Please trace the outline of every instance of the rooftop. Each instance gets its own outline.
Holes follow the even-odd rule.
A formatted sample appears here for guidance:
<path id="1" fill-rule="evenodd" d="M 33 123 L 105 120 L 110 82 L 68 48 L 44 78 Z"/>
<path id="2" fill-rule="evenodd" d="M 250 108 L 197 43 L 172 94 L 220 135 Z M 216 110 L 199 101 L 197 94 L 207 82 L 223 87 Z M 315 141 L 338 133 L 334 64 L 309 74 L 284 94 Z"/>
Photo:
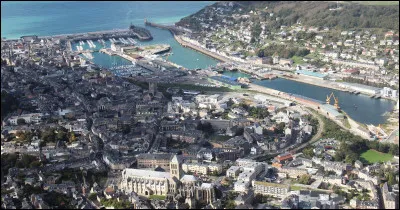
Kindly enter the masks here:
<path id="1" fill-rule="evenodd" d="M 329 114 L 333 115 L 335 117 L 343 116 L 343 114 L 339 113 L 336 108 L 332 105 L 328 104 L 322 104 L 321 107 L 322 105 L 323 109 L 329 112 Z"/>
<path id="2" fill-rule="evenodd" d="M 379 91 L 383 88 L 380 88 L 369 86 L 366 85 L 353 83 L 341 82 L 341 84 L 347 86 L 351 87 L 355 87 L 371 90 L 375 91 Z"/>
<path id="3" fill-rule="evenodd" d="M 323 78 L 327 76 L 327 75 L 316 72 L 309 71 L 305 70 L 296 70 L 296 73 L 302 74 L 310 76 L 318 77 L 319 78 Z"/>
<path id="4" fill-rule="evenodd" d="M 237 82 L 233 81 L 232 81 L 228 79 L 218 76 L 212 76 L 209 78 L 220 82 L 221 82 L 231 85 L 240 86 L 242 85 Z"/>
<path id="5" fill-rule="evenodd" d="M 146 178 L 144 177 L 153 178 L 163 178 L 167 179 L 171 178 L 169 172 L 162 172 L 147 170 L 140 169 L 126 168 L 123 172 L 124 175 L 130 177 L 141 177 Z"/>

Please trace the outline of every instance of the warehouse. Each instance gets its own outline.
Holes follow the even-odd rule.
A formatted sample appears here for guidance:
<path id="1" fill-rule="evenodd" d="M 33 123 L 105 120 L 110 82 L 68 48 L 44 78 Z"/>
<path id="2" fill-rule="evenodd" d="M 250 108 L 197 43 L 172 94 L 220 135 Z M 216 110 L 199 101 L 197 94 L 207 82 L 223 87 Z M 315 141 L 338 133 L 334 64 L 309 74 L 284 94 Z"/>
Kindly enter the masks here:
<path id="1" fill-rule="evenodd" d="M 340 84 L 339 82 L 339 87 L 347 89 L 355 90 L 357 91 L 366 93 L 374 95 L 376 94 L 380 94 L 380 93 L 382 89 L 380 88 L 370 86 L 359 84 L 355 84 L 351 83 L 341 82 Z"/>
<path id="2" fill-rule="evenodd" d="M 328 79 L 327 78 L 327 75 L 316 72 L 305 70 L 296 70 L 296 74 L 300 74 L 306 76 L 319 79 L 324 80 Z"/>
<path id="3" fill-rule="evenodd" d="M 237 82 L 233 81 L 230 80 L 219 76 L 213 76 L 208 78 L 208 81 L 217 85 L 219 85 L 230 88 L 231 89 L 241 89 L 241 84 Z"/>

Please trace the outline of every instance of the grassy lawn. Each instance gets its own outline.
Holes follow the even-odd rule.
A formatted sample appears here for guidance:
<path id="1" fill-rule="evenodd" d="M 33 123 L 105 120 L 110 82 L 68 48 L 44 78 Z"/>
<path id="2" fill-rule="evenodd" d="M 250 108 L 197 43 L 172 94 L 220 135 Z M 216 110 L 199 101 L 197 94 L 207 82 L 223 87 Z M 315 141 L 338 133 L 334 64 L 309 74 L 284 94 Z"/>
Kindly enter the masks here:
<path id="1" fill-rule="evenodd" d="M 351 126 L 348 120 L 349 119 L 344 119 L 343 122 L 344 126 L 349 129 L 351 128 Z"/>
<path id="2" fill-rule="evenodd" d="M 318 59 L 319 56 L 318 53 L 314 53 L 316 52 L 312 53 L 311 53 L 305 56 L 306 58 L 313 59 Z"/>
<path id="3" fill-rule="evenodd" d="M 302 188 L 304 187 L 296 186 L 290 186 L 290 190 L 292 191 L 296 191 L 304 189 Z"/>
<path id="4" fill-rule="evenodd" d="M 292 59 L 295 65 L 296 64 L 301 64 L 305 63 L 303 60 L 303 58 L 298 56 L 293 56 Z"/>
<path id="5" fill-rule="evenodd" d="M 369 149 L 371 150 L 365 151 L 367 152 L 362 153 L 360 157 L 366 161 L 371 164 L 377 162 L 383 161 L 387 161 L 392 160 L 393 156 L 391 154 L 383 153 L 373 150 Z"/>
<path id="6" fill-rule="evenodd" d="M 166 198 L 166 196 L 160 195 L 151 195 L 150 194 L 149 199 L 154 200 L 152 199 L 161 200 L 165 200 Z"/>

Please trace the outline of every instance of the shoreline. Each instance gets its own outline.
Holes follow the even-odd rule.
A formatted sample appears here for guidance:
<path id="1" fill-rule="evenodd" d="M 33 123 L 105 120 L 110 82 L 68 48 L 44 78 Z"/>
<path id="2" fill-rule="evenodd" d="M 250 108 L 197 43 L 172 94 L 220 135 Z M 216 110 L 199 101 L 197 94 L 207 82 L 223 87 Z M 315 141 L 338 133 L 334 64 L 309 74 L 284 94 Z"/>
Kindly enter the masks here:
<path id="1" fill-rule="evenodd" d="M 342 89 L 343 88 L 333 86 L 332 84 L 325 84 L 317 83 L 306 80 L 299 79 L 290 77 L 286 77 L 282 75 L 275 75 L 279 78 L 290 80 L 303 83 L 306 84 L 312 85 L 318 87 L 322 87 L 330 89 L 344 92 L 349 93 L 349 92 Z M 255 74 L 249 71 L 247 71 L 243 69 L 238 68 L 238 70 L 239 72 L 247 74 L 251 76 L 254 76 Z M 392 100 L 391 101 L 397 102 L 397 100 L 396 99 L 382 96 L 381 97 L 380 99 Z M 372 95 L 360 91 L 360 95 L 361 94 L 365 96 L 370 96 Z M 271 70 L 279 71 L 283 73 L 281 70 L 273 69 Z M 308 78 L 312 79 L 309 77 L 308 77 L 300 75 L 301 78 L 302 77 Z M 328 80 L 320 80 L 323 81 L 330 81 Z M 295 75 L 298 76 L 300 76 L 299 75 Z"/>
<path id="2" fill-rule="evenodd" d="M 222 56 L 215 55 L 214 53 L 213 53 L 200 48 L 184 41 L 177 37 L 171 29 L 169 29 L 174 36 L 175 40 L 184 47 L 188 47 L 220 61 L 225 62 L 229 62 L 228 58 L 223 60 L 218 58 Z M 349 91 L 346 91 L 339 87 L 336 87 L 331 84 L 318 84 L 311 81 L 288 77 L 285 77 L 281 75 L 276 75 L 277 77 L 285 79 L 303 83 L 312 85 L 318 87 L 322 87 L 330 89 L 344 92 L 349 93 Z M 248 74 L 252 76 L 256 74 L 251 73 L 253 72 L 242 70 L 244 69 L 238 69 L 240 72 Z M 395 102 L 397 101 L 396 99 L 382 96 L 378 99 L 383 99 L 390 100 Z M 360 94 L 370 97 L 372 95 L 360 91 Z M 286 73 L 289 71 L 285 71 L 277 69 L 271 69 L 277 71 L 284 73 Z M 306 77 L 304 76 L 299 76 L 302 77 Z"/>
<path id="3" fill-rule="evenodd" d="M 287 79 L 285 80 L 290 80 L 303 83 L 306 84 L 312 85 L 318 87 L 322 87 L 330 89 L 344 92 L 349 93 L 348 91 L 341 89 L 343 88 L 333 86 L 332 84 L 325 84 L 317 83 L 306 80 L 298 79 L 296 78 L 286 77 L 282 75 L 279 75 L 275 74 L 278 78 Z M 247 71 L 243 69 L 238 68 L 238 70 L 239 72 L 247 74 L 251 76 L 254 76 L 255 74 L 249 71 Z M 392 100 L 391 101 L 397 102 L 397 100 L 396 99 L 382 96 L 381 97 L 380 99 Z M 360 94 L 370 97 L 372 95 L 360 91 Z M 275 71 L 279 71 L 283 73 L 281 70 L 273 69 L 271 69 Z M 301 77 L 310 78 L 310 79 L 312 78 L 308 77 L 300 75 L 300 76 Z M 320 80 L 323 81 L 330 81 L 328 80 Z M 299 76 L 299 75 L 297 75 L 295 76 Z"/>
<path id="4" fill-rule="evenodd" d="M 330 85 L 321 84 L 317 84 L 310 82 L 293 78 L 287 77 L 277 76 L 280 78 L 291 80 L 303 83 L 308 84 L 319 87 L 323 87 L 326 88 L 340 91 L 350 93 L 347 91 L 345 91 L 339 87 L 337 87 Z M 383 99 L 390 100 L 396 102 L 397 100 L 393 98 L 390 98 L 381 96 L 380 100 L 381 99 Z M 360 90 L 360 94 L 367 96 L 371 96 L 367 94 L 368 93 L 362 92 Z M 356 82 L 355 84 L 357 84 Z"/>
<path id="5" fill-rule="evenodd" d="M 211 52 L 205 50 L 196 46 L 194 46 L 190 43 L 188 43 L 179 38 L 175 33 L 170 30 L 173 34 L 174 38 L 181 46 L 190 48 L 208 56 L 219 61 L 224 62 L 230 62 L 229 60 L 220 56 L 216 55 L 215 55 Z"/>

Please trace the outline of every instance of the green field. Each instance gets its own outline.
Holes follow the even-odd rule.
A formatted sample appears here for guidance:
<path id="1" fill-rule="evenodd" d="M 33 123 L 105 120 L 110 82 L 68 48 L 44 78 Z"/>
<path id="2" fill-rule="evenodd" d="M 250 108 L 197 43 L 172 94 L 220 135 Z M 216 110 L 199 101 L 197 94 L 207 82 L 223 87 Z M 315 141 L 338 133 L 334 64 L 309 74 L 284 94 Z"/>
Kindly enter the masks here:
<path id="1" fill-rule="evenodd" d="M 298 56 L 293 56 L 292 59 L 295 65 L 296 64 L 301 64 L 305 63 L 303 60 L 303 58 Z"/>
<path id="2" fill-rule="evenodd" d="M 296 191 L 304 189 L 303 187 L 297 186 L 290 186 L 290 190 L 292 191 Z"/>
<path id="3" fill-rule="evenodd" d="M 368 150 L 360 155 L 360 158 L 365 160 L 366 161 L 371 164 L 377 162 L 383 161 L 385 162 L 393 159 L 393 156 L 390 154 L 385 153 L 381 153 L 377 151 L 373 150 Z"/>

